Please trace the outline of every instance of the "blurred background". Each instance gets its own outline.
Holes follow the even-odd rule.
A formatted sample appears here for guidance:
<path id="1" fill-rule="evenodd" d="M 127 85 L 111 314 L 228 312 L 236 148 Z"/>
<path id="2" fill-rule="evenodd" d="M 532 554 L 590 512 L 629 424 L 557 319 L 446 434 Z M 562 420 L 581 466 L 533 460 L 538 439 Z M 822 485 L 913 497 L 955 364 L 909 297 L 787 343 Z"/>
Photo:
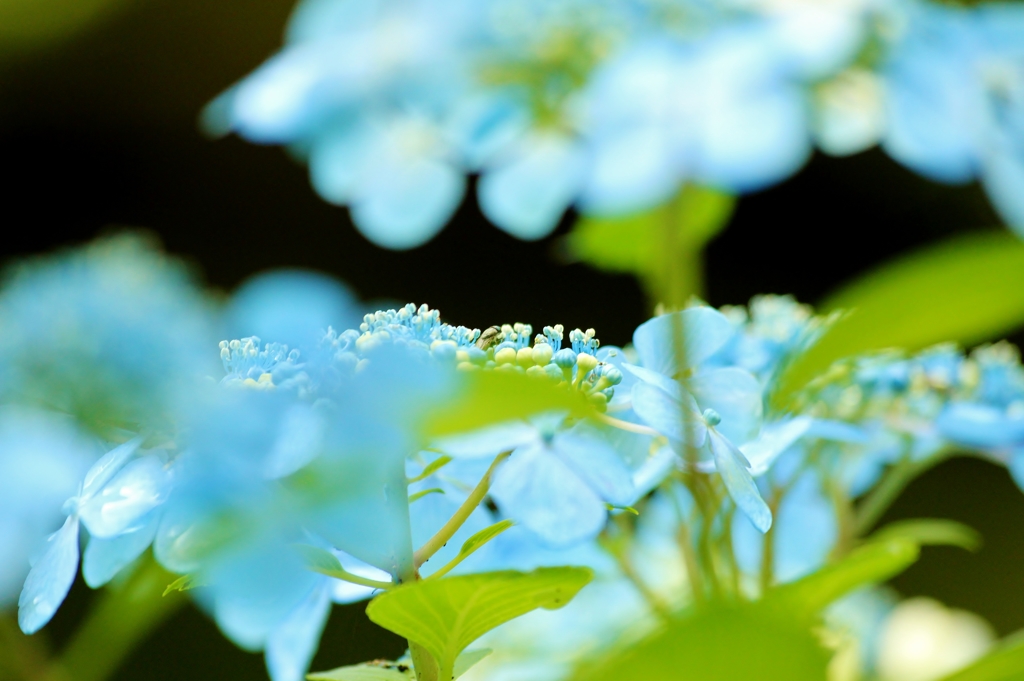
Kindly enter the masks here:
<path id="1" fill-rule="evenodd" d="M 233 137 L 213 142 L 198 132 L 197 115 L 206 103 L 277 50 L 292 0 L 0 0 L 0 160 L 6 168 L 0 188 L 0 215 L 4 226 L 0 257 L 4 261 L 81 242 L 121 226 L 142 227 L 156 233 L 169 251 L 192 262 L 209 284 L 228 293 L 249 276 L 269 268 L 300 266 L 342 278 L 364 300 L 416 301 L 438 308 L 449 322 L 479 327 L 514 321 L 595 328 L 604 344 L 624 344 L 649 311 L 637 281 L 568 262 L 560 241 L 573 216 L 549 239 L 527 244 L 489 226 L 469 196 L 452 223 L 429 245 L 402 253 L 375 248 L 352 227 L 345 210 L 323 203 L 309 187 L 306 170 L 279 148 L 259 147 Z M 811 304 L 847 279 L 901 253 L 956 233 L 996 228 L 997 221 L 978 186 L 950 187 L 930 183 L 874 151 L 843 160 L 818 156 L 791 181 L 741 200 L 732 224 L 712 242 L 706 258 L 707 298 L 712 305 L 743 304 L 756 293 L 789 293 Z M 986 545 L 974 555 L 954 548 L 926 548 L 923 559 L 892 584 L 904 596 L 926 595 L 985 616 L 1001 636 L 1024 627 L 1024 500 L 1004 469 L 972 459 L 958 459 L 941 466 L 915 482 L 886 518 L 935 517 L 959 520 L 982 532 Z M 182 611 L 134 653 L 116 679 L 265 679 L 262 656 L 243 653 L 221 636 L 212 622 L 192 609 Z M 358 606 L 335 608 L 313 669 L 400 655 L 405 644 L 369 624 Z M 72 631 L 94 595 L 82 583 L 42 636 L 58 647 Z"/>

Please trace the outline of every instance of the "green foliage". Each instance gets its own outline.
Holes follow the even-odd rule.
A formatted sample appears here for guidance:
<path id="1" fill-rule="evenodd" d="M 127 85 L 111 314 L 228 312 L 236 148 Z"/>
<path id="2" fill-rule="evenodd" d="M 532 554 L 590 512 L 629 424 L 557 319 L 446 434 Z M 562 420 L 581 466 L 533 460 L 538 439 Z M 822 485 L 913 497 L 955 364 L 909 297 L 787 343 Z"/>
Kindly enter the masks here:
<path id="1" fill-rule="evenodd" d="M 809 628 L 783 613 L 759 603 L 732 607 L 719 605 L 682 620 L 675 621 L 635 645 L 620 651 L 577 674 L 576 681 L 735 681 L 744 680 L 769 681 L 825 681 L 828 655 Z"/>
<path id="2" fill-rule="evenodd" d="M 892 348 L 914 351 L 940 342 L 953 341 L 968 344 L 980 342 L 1012 330 L 1024 321 L 1024 242 L 1003 232 L 970 235 L 953 239 L 888 263 L 844 287 L 821 306 L 823 311 L 842 309 L 851 311 L 836 321 L 813 347 L 790 365 L 782 377 L 772 400 L 776 407 L 785 407 L 797 391 L 825 371 L 838 359 L 876 350 Z"/>
<path id="3" fill-rule="evenodd" d="M 827 605 L 862 586 L 882 582 L 900 573 L 916 561 L 919 555 L 919 545 L 907 537 L 894 536 L 883 540 L 869 542 L 853 551 L 840 562 L 828 566 L 795 582 L 776 588 L 766 596 L 765 601 L 771 606 L 794 617 L 804 621 L 814 620 Z"/>
<path id="4" fill-rule="evenodd" d="M 87 27 L 96 21 L 129 4 L 124 0 L 0 0 L 0 53 L 6 48 L 26 48 L 44 44 L 50 41 L 63 38 Z"/>
<path id="5" fill-rule="evenodd" d="M 293 546 L 305 560 L 307 568 L 315 572 L 353 583 L 379 589 L 388 589 L 393 587 L 391 583 L 381 582 L 356 575 L 345 570 L 337 557 L 331 552 L 316 546 L 298 544 Z"/>
<path id="6" fill-rule="evenodd" d="M 573 417 L 582 418 L 595 414 L 595 408 L 582 393 L 566 386 L 559 386 L 546 377 L 533 377 L 515 372 L 493 371 L 475 371 L 465 375 L 465 382 L 458 397 L 447 401 L 428 414 L 421 425 L 421 430 L 428 440 L 435 437 L 463 433 L 510 420 L 524 418 L 541 412 L 557 410 L 566 412 Z"/>
<path id="7" fill-rule="evenodd" d="M 196 575 L 184 575 L 175 580 L 166 587 L 162 594 L 164 597 L 176 591 L 184 592 L 203 586 Z"/>
<path id="8" fill-rule="evenodd" d="M 422 581 L 406 584 L 374 598 L 365 610 L 372 621 L 422 646 L 434 657 L 440 668 L 440 678 L 451 678 L 459 654 L 476 639 L 503 623 L 538 608 L 557 609 L 568 603 L 594 576 L 587 568 L 562 567 L 558 568 L 541 568 L 529 573 L 504 571 Z"/>
<path id="9" fill-rule="evenodd" d="M 689 186 L 667 204 L 646 212 L 613 218 L 584 217 L 577 222 L 568 238 L 568 246 L 573 256 L 602 270 L 632 274 L 641 279 L 650 294 L 658 300 L 682 303 L 687 301 L 671 301 L 672 278 L 682 276 L 692 280 L 690 293 L 699 293 L 699 255 L 704 245 L 723 228 L 731 216 L 735 201 L 734 197 L 708 188 Z M 696 269 L 691 272 L 678 272 L 684 268 Z"/>
<path id="10" fill-rule="evenodd" d="M 466 558 L 497 536 L 514 525 L 514 521 L 506 519 L 492 525 L 476 533 L 466 540 L 460 550 L 458 555 L 442 568 L 431 576 L 430 579 L 435 579 L 441 577 L 449 572 Z"/>
<path id="11" fill-rule="evenodd" d="M 442 455 L 429 463 L 419 475 L 409 480 L 410 483 L 418 482 L 427 478 L 440 469 L 452 461 L 452 457 L 446 455 Z"/>
<path id="12" fill-rule="evenodd" d="M 870 537 L 870 541 L 885 541 L 895 538 L 902 538 L 910 540 L 920 545 L 941 545 L 954 546 L 973 552 L 978 550 L 982 544 L 981 535 L 973 529 L 959 522 L 942 519 L 911 519 L 891 523 L 878 530 Z"/>
<path id="13" fill-rule="evenodd" d="M 305 677 L 310 681 L 411 681 L 415 679 L 414 669 L 406 662 L 377 661 L 368 663 L 337 668 L 329 671 L 312 673 Z M 453 679 L 457 679 L 477 663 L 491 653 L 491 649 L 484 648 L 466 652 L 458 657 L 454 665 Z"/>
<path id="14" fill-rule="evenodd" d="M 942 679 L 941 681 L 1016 681 L 1024 677 L 1024 632 L 1019 632 L 1002 642 L 990 653 L 966 668 Z"/>
<path id="15" fill-rule="evenodd" d="M 409 496 L 409 502 L 410 504 L 430 494 L 436 493 L 445 494 L 444 490 L 440 488 L 429 488 L 431 489 L 422 490 L 413 494 Z"/>

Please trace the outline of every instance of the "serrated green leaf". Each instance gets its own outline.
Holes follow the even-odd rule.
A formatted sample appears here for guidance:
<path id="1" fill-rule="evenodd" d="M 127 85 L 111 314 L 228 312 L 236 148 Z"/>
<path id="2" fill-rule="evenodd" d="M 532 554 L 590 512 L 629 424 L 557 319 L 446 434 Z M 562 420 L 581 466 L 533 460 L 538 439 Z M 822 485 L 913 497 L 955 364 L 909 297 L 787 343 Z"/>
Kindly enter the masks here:
<path id="1" fill-rule="evenodd" d="M 514 521 L 506 519 L 492 525 L 476 533 L 466 540 L 460 550 L 459 554 L 443 567 L 428 578 L 435 579 L 443 576 L 473 553 L 506 530 L 514 525 Z"/>
<path id="2" fill-rule="evenodd" d="M 875 350 L 898 348 L 913 351 L 946 341 L 970 344 L 991 339 L 1014 329 L 1024 323 L 1024 242 L 1004 232 L 969 235 L 950 240 L 888 263 L 847 285 L 823 303 L 822 311 L 845 309 L 851 312 L 840 319 L 803 355 L 792 362 L 781 378 L 771 402 L 778 408 L 786 407 L 795 394 L 839 359 Z"/>
<path id="3" fill-rule="evenodd" d="M 794 616 L 806 619 L 813 619 L 829 604 L 861 586 L 882 582 L 903 571 L 917 560 L 919 553 L 918 544 L 905 537 L 892 537 L 868 543 L 854 550 L 841 561 L 796 581 L 773 589 L 764 599 L 768 605 L 790 613 Z"/>
<path id="4" fill-rule="evenodd" d="M 615 652 L 580 670 L 575 677 L 576 681 L 825 681 L 829 656 L 808 626 L 783 612 L 756 604 L 734 607 L 718 606 L 671 623 L 633 645 Z"/>
<path id="5" fill-rule="evenodd" d="M 457 656 L 476 639 L 503 623 L 538 608 L 557 609 L 567 604 L 594 576 L 588 568 L 563 567 L 559 568 L 541 568 L 529 573 L 506 571 L 468 575 L 406 584 L 373 598 L 365 612 L 373 622 L 419 644 L 431 653 L 441 669 L 441 678 L 452 675 Z"/>
<path id="6" fill-rule="evenodd" d="M 472 667 L 493 652 L 491 648 L 483 648 L 464 652 L 458 657 L 454 665 L 453 678 L 457 679 Z"/>
<path id="7" fill-rule="evenodd" d="M 595 408 L 580 391 L 553 383 L 549 378 L 529 376 L 516 372 L 494 371 L 476 371 L 463 375 L 464 383 L 458 397 L 448 401 L 426 414 L 420 429 L 428 440 L 443 436 L 468 432 L 491 425 L 524 418 L 546 411 L 563 411 L 576 418 L 585 418 L 595 413 Z"/>
<path id="8" fill-rule="evenodd" d="M 943 545 L 954 546 L 973 552 L 978 550 L 982 544 L 981 535 L 972 528 L 956 521 L 941 519 L 911 519 L 890 523 L 869 536 L 869 541 L 885 541 L 892 538 L 903 538 L 908 539 L 920 545 Z"/>
<path id="9" fill-rule="evenodd" d="M 1019 632 L 999 643 L 992 651 L 966 668 L 941 679 L 941 681 L 1017 681 L 1024 678 L 1024 632 Z"/>
<path id="10" fill-rule="evenodd" d="M 391 662 L 376 662 L 342 667 L 327 671 L 308 674 L 306 678 L 310 681 L 410 681 L 416 679 L 412 669 L 407 665 Z"/>
<path id="11" fill-rule="evenodd" d="M 176 591 L 185 592 L 203 586 L 196 575 L 184 575 L 175 580 L 167 586 L 162 595 L 166 596 Z"/>
<path id="12" fill-rule="evenodd" d="M 415 493 L 409 496 L 409 502 L 410 504 L 430 494 L 438 493 L 441 494 L 445 494 L 444 490 L 440 488 L 432 488 L 424 490 Z"/>

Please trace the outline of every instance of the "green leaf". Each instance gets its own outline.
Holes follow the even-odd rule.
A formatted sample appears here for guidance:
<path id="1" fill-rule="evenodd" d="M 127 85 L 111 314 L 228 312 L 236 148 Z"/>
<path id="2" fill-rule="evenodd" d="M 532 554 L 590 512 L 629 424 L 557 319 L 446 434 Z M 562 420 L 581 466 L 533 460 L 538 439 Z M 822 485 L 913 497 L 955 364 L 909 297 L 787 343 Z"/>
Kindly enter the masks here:
<path id="1" fill-rule="evenodd" d="M 439 665 L 442 678 L 451 678 L 457 656 L 476 639 L 503 623 L 538 608 L 557 609 L 567 604 L 594 576 L 588 568 L 562 567 L 558 568 L 540 568 L 532 572 L 501 571 L 409 583 L 373 598 L 365 612 L 373 622 L 417 643 L 430 652 Z"/>
<path id="2" fill-rule="evenodd" d="M 731 215 L 734 204 L 734 197 L 710 189 L 690 186 L 669 203 L 645 212 L 610 218 L 587 216 L 577 221 L 568 240 L 568 246 L 574 256 L 601 269 L 645 276 L 658 269 L 663 258 L 665 224 L 674 224 L 677 240 L 692 247 L 700 248 L 725 225 Z"/>
<path id="3" fill-rule="evenodd" d="M 308 674 L 306 678 L 310 681 L 415 681 L 415 674 L 413 669 L 407 662 L 379 661 L 374 662 L 342 667 L 327 671 Z M 485 648 L 465 652 L 459 656 L 454 664 L 453 679 L 457 679 L 477 663 L 492 653 L 492 649 Z"/>
<path id="4" fill-rule="evenodd" d="M 306 678 L 310 681 L 413 681 L 415 676 L 411 667 L 407 665 L 389 661 L 382 661 L 342 667 L 327 671 L 308 674 Z"/>
<path id="5" fill-rule="evenodd" d="M 428 464 L 419 475 L 409 480 L 410 484 L 426 479 L 434 473 L 452 461 L 452 457 L 446 455 L 442 455 Z"/>
<path id="6" fill-rule="evenodd" d="M 315 546 L 300 544 L 292 545 L 300 554 L 304 560 L 308 569 L 327 576 L 376 589 L 392 589 L 393 584 L 362 577 L 346 571 L 337 557 L 328 550 Z"/>
<path id="7" fill-rule="evenodd" d="M 755 604 L 737 607 L 718 606 L 684 619 L 675 621 L 629 647 L 619 650 L 579 671 L 574 681 L 825 681 L 829 656 L 807 626 L 783 612 Z"/>
<path id="8" fill-rule="evenodd" d="M 490 648 L 483 648 L 464 652 L 458 657 L 454 665 L 453 678 L 457 679 L 472 667 L 493 652 Z"/>
<path id="9" fill-rule="evenodd" d="M 972 528 L 956 521 L 941 519 L 911 519 L 890 523 L 869 536 L 869 541 L 884 541 L 894 538 L 906 538 L 920 545 L 942 545 L 955 546 L 973 552 L 978 550 L 982 544 L 981 535 Z"/>
<path id="10" fill-rule="evenodd" d="M 427 414 L 420 428 L 428 440 L 441 436 L 469 432 L 483 427 L 516 419 L 521 419 L 545 411 L 563 411 L 576 418 L 585 418 L 595 413 L 595 408 L 580 391 L 553 383 L 549 378 L 529 376 L 516 372 L 494 371 L 476 371 L 462 375 L 465 382 L 458 397 L 446 401 Z"/>
<path id="11" fill-rule="evenodd" d="M 176 591 L 185 592 L 199 587 L 204 586 L 195 575 L 184 575 L 175 580 L 167 586 L 162 595 L 166 596 Z"/>
<path id="12" fill-rule="evenodd" d="M 409 496 L 409 502 L 410 504 L 430 494 L 435 493 L 445 494 L 444 490 L 440 488 L 429 488 L 431 489 L 422 490 L 413 494 Z"/>
<path id="13" fill-rule="evenodd" d="M 1018 632 L 1003 641 L 991 652 L 966 668 L 944 678 L 940 681 L 1015 681 L 1024 678 L 1024 632 Z"/>
<path id="14" fill-rule="evenodd" d="M 851 312 L 836 321 L 813 347 L 793 362 L 781 378 L 771 402 L 778 408 L 787 406 L 795 394 L 814 378 L 824 372 L 838 359 L 880 349 L 899 348 L 911 351 L 948 341 L 971 344 L 991 339 L 1014 329 L 1024 322 L 1024 242 L 1004 232 L 969 235 L 950 240 L 888 263 L 847 285 L 823 303 L 822 311 L 845 309 Z"/>
<path id="15" fill-rule="evenodd" d="M 797 581 L 773 589 L 764 599 L 767 604 L 806 620 L 815 618 L 827 605 L 862 586 L 882 582 L 903 571 L 917 560 L 919 553 L 918 544 L 905 537 L 896 537 L 867 543 L 856 549 L 838 563 L 826 567 Z"/>
<path id="16" fill-rule="evenodd" d="M 435 579 L 443 576 L 477 550 L 494 538 L 514 525 L 514 521 L 506 519 L 481 530 L 467 539 L 462 546 L 458 555 L 435 573 L 428 578 Z"/>

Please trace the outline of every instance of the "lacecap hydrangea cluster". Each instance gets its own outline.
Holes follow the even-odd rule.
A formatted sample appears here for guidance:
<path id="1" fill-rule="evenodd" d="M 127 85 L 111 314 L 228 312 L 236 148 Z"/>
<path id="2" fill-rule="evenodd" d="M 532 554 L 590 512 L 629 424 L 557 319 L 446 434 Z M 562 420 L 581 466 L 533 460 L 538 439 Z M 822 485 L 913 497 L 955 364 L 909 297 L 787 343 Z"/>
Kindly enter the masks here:
<path id="1" fill-rule="evenodd" d="M 613 215 L 636 212 L 666 202 L 685 184 L 702 184 L 742 194 L 780 182 L 802 167 L 815 148 L 840 157 L 880 145 L 892 158 L 928 178 L 949 184 L 980 180 L 996 208 L 1009 225 L 1024 230 L 1024 8 L 1013 2 L 988 2 L 969 7 L 928 0 L 302 0 L 290 18 L 284 49 L 210 105 L 206 125 L 218 134 L 233 131 L 254 142 L 284 145 L 307 161 L 313 186 L 326 201 L 349 206 L 354 223 L 371 241 L 390 248 L 408 248 L 427 242 L 446 224 L 465 195 L 467 174 L 479 174 L 477 202 L 493 224 L 522 239 L 536 239 L 551 233 L 568 206 L 589 214 Z"/>
<path id="2" fill-rule="evenodd" d="M 765 585 L 796 579 L 841 554 L 864 528 L 850 527 L 852 502 L 905 462 L 934 462 L 953 452 L 971 452 L 1008 466 L 1019 481 L 1024 457 L 1024 371 L 1015 350 L 1004 343 L 965 353 L 945 346 L 914 355 L 882 354 L 840 361 L 783 411 L 769 401 L 783 367 L 814 343 L 829 322 L 787 297 L 766 296 L 722 311 L 702 305 L 654 317 L 637 328 L 628 347 L 600 346 L 594 331 L 509 324 L 481 330 L 444 324 L 436 310 L 414 305 L 367 314 L 359 324 L 355 300 L 322 302 L 343 290 L 314 277 L 274 275 L 246 287 L 223 309 L 209 302 L 188 274 L 136 239 L 120 238 L 28 264 L 10 276 L 0 294 L 5 390 L 0 415 L 0 517 L 11 530 L 0 537 L 0 605 L 18 604 L 18 623 L 29 634 L 42 628 L 58 609 L 79 572 L 96 589 L 151 555 L 164 567 L 202 586 L 188 592 L 231 640 L 246 650 L 263 651 L 273 681 L 298 681 L 306 673 L 333 603 L 353 602 L 416 577 L 567 564 L 591 566 L 598 578 L 567 609 L 541 612 L 487 635 L 495 654 L 469 673 L 477 678 L 566 678 L 579 657 L 621 636 L 625 627 L 653 625 L 658 612 L 699 599 L 714 574 L 755 599 Z M 459 404 L 481 372 L 516 373 L 586 406 L 585 411 L 554 408 L 438 436 L 422 425 L 441 409 Z M 260 329 L 274 329 L 275 313 L 298 329 L 294 348 L 248 336 L 219 343 L 222 370 L 215 370 L 219 330 L 237 329 L 239 309 L 261 309 Z M 837 609 L 830 625 L 873 641 L 864 614 L 892 607 L 886 596 L 868 594 Z M 467 558 L 458 549 L 468 537 L 504 519 L 515 524 Z M 423 550 L 479 489 L 485 492 L 444 545 Z M 346 580 L 308 569 L 309 552 L 331 554 Z M 703 546 L 704 582 L 685 559 L 690 541 Z M 353 326 L 338 333 L 326 317 L 347 309 Z M 63 303 L 54 307 L 23 305 L 37 291 Z M 306 291 L 277 308 L 278 288 Z M 96 402 L 66 401 L 89 390 Z"/>

